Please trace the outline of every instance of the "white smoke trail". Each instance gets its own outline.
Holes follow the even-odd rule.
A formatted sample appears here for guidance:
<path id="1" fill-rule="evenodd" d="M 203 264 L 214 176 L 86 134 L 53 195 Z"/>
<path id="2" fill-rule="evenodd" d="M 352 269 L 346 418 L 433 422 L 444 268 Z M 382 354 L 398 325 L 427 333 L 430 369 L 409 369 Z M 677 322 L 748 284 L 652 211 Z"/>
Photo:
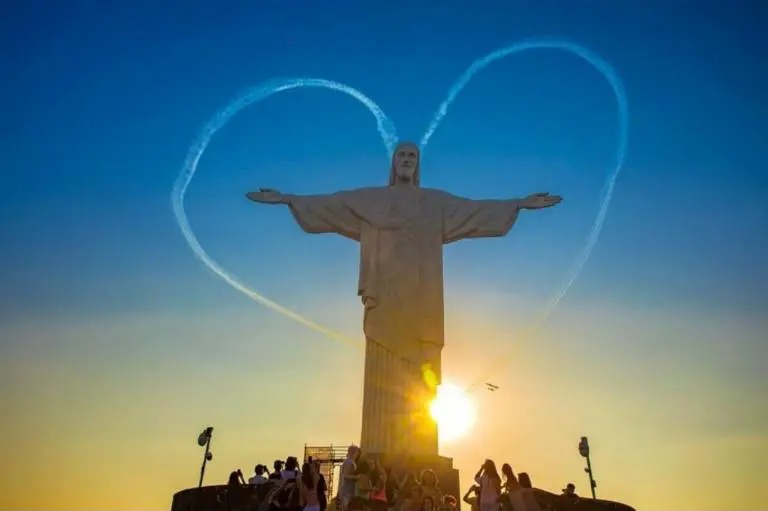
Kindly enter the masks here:
<path id="1" fill-rule="evenodd" d="M 394 125 L 376 103 L 356 89 L 340 83 L 324 79 L 306 78 L 290 78 L 272 81 L 253 88 L 240 95 L 212 118 L 203 129 L 195 143 L 191 147 L 172 191 L 172 205 L 179 226 L 186 240 L 197 257 L 211 270 L 234 288 L 256 301 L 269 308 L 335 340 L 360 348 L 364 345 L 360 340 L 351 339 L 311 320 L 269 299 L 243 283 L 234 275 L 227 271 L 211 258 L 199 243 L 189 222 L 184 207 L 184 198 L 189 185 L 194 176 L 201 157 L 215 133 L 225 125 L 231 118 L 245 107 L 261 101 L 278 92 L 303 87 L 314 87 L 325 88 L 345 93 L 360 101 L 374 116 L 388 156 L 393 152 L 397 139 Z"/>
<path id="2" fill-rule="evenodd" d="M 215 273 L 236 289 L 263 305 L 335 340 L 361 348 L 362 342 L 347 337 L 304 317 L 297 313 L 269 299 L 242 283 L 233 275 L 225 270 L 208 255 L 197 240 L 187 218 L 184 208 L 184 197 L 202 155 L 214 134 L 226 124 L 234 115 L 247 106 L 265 99 L 275 93 L 301 87 L 320 87 L 346 93 L 364 104 L 374 116 L 389 157 L 392 153 L 397 142 L 395 127 L 375 102 L 354 88 L 331 80 L 308 78 L 293 78 L 272 81 L 254 88 L 239 96 L 217 114 L 205 127 L 189 151 L 180 175 L 177 179 L 172 194 L 173 209 L 182 232 L 196 256 Z M 476 73 L 494 61 L 519 52 L 534 49 L 556 49 L 571 52 L 585 60 L 601 72 L 612 87 L 619 108 L 619 122 L 618 143 L 615 166 L 608 177 L 603 190 L 603 196 L 594 225 L 583 248 L 577 255 L 563 284 L 555 291 L 533 323 L 523 334 L 523 338 L 531 337 L 549 317 L 578 276 L 587 261 L 600 233 L 614 189 L 615 182 L 622 167 L 628 139 L 628 107 L 622 83 L 615 71 L 601 58 L 585 48 L 567 41 L 555 39 L 532 39 L 499 49 L 474 62 L 451 87 L 446 100 L 441 103 L 420 143 L 423 151 L 442 120 L 451 104 Z M 506 363 L 510 357 L 504 357 L 492 369 Z M 480 380 L 469 388 L 481 384 Z"/>
<path id="3" fill-rule="evenodd" d="M 424 149 L 447 112 L 449 107 L 458 95 L 475 75 L 486 66 L 498 60 L 513 54 L 532 49 L 552 49 L 563 50 L 574 54 L 586 61 L 598 70 L 609 83 L 614 93 L 618 108 L 619 124 L 615 162 L 603 188 L 602 198 L 594 224 L 583 247 L 577 255 L 563 283 L 557 288 L 535 320 L 516 341 L 516 345 L 533 335 L 550 316 L 579 275 L 593 250 L 602 228 L 614 190 L 616 180 L 622 168 L 627 148 L 629 117 L 627 100 L 623 85 L 618 75 L 610 65 L 597 55 L 585 48 L 570 42 L 557 39 L 544 38 L 527 40 L 516 44 L 498 49 L 475 61 L 469 67 L 451 87 L 447 97 L 440 105 L 422 139 L 420 144 Z M 484 379 L 509 360 L 509 357 L 501 357 L 482 377 L 468 388 L 475 388 L 483 383 Z"/>

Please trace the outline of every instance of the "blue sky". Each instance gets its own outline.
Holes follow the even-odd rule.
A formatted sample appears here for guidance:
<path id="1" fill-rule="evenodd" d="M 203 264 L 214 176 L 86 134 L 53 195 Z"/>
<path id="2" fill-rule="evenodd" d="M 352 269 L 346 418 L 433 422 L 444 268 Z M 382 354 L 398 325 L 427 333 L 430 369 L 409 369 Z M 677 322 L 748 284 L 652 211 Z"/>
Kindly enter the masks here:
<path id="1" fill-rule="evenodd" d="M 474 10 L 449 1 L 442 6 L 334 4 L 322 8 L 296 2 L 208 4 L 118 7 L 86 2 L 44 5 L 30 1 L 7 17 L 4 44 L 6 134 L 2 156 L 5 179 L 2 207 L 5 268 L 16 268 L 2 291 L 5 313 L 32 313 L 40 307 L 64 313 L 70 308 L 142 306 L 151 290 L 123 288 L 119 296 L 110 296 L 105 280 L 201 277 L 173 225 L 166 196 L 187 147 L 205 120 L 239 91 L 276 76 L 319 76 L 346 82 L 373 97 L 397 124 L 401 137 L 418 138 L 449 85 L 471 61 L 498 46 L 531 36 L 550 35 L 571 39 L 596 51 L 614 65 L 626 83 L 631 109 L 631 146 L 603 238 L 578 287 L 583 292 L 612 293 L 643 302 L 697 303 L 703 307 L 764 310 L 767 276 L 759 263 L 766 254 L 765 210 L 758 197 L 766 190 L 765 103 L 760 101 L 766 68 L 756 58 L 766 47 L 746 2 L 737 8 L 702 2 L 696 9 L 637 2 L 583 6 L 496 3 Z M 614 150 L 616 107 L 600 76 L 577 58 L 554 51 L 534 51 L 507 59 L 484 72 L 467 88 L 434 138 L 425 163 L 425 183 L 472 195 L 525 194 L 537 183 L 563 194 L 583 231 Z M 204 224 L 225 217 L 246 229 L 261 214 L 241 201 L 240 192 L 263 184 L 307 192 L 383 182 L 385 163 L 367 112 L 348 98 L 325 91 L 307 90 L 281 95 L 244 113 L 217 139 L 202 169 L 190 192 L 191 217 Z M 291 236 L 286 227 L 269 231 L 275 236 Z M 462 166 L 478 179 L 470 186 Z M 173 290 L 162 297 L 174 303 Z M 236 242 L 223 250 L 239 250 Z"/>
<path id="2" fill-rule="evenodd" d="M 236 311 L 251 315 L 253 332 L 266 322 L 283 337 L 302 335 L 215 278 L 195 260 L 176 227 L 169 194 L 189 146 L 205 122 L 239 92 L 274 77 L 320 77 L 347 83 L 374 98 L 396 124 L 401 138 L 418 140 L 449 86 L 473 60 L 498 47 L 530 37 L 552 36 L 575 41 L 604 57 L 624 80 L 630 108 L 630 146 L 602 235 L 589 262 L 559 309 L 594 308 L 611 323 L 609 308 L 738 324 L 749 330 L 721 340 L 734 346 L 734 385 L 752 389 L 764 384 L 754 357 L 765 360 L 768 299 L 768 209 L 764 206 L 768 185 L 765 7 L 756 2 L 483 2 L 471 9 L 466 2 L 181 2 L 26 2 L 7 8 L 0 24 L 3 122 L 0 159 L 4 184 L 0 189 L 0 317 L 16 334 L 1 335 L 0 353 L 24 352 L 26 326 L 108 319 L 130 329 L 129 318 L 146 314 L 182 318 Z M 564 52 L 538 50 L 510 57 L 481 72 L 457 100 L 424 154 L 423 184 L 472 197 L 513 197 L 544 190 L 565 196 L 563 204 L 551 210 L 524 214 L 508 238 L 467 242 L 446 248 L 446 298 L 449 310 L 467 299 L 479 304 L 509 295 L 529 297 L 534 310 L 558 284 L 592 226 L 603 184 L 615 153 L 617 113 L 608 85 L 589 65 Z M 187 211 L 199 239 L 217 261 L 269 296 L 312 316 L 328 295 L 340 300 L 340 314 L 315 318 L 353 333 L 360 320 L 355 294 L 357 250 L 349 240 L 303 235 L 286 210 L 247 203 L 242 194 L 263 185 L 301 194 L 386 183 L 388 164 L 369 113 L 348 97 L 327 91 L 302 89 L 278 95 L 241 113 L 215 137 L 188 192 Z M 159 342 L 164 357 L 183 341 L 171 338 Z M 643 345 L 650 354 L 669 341 L 663 335 Z M 52 338 L 41 341 L 41 354 L 58 342 Z M 104 347 L 103 356 L 119 361 L 119 354 Z M 600 336 L 598 324 L 585 337 Z M 676 354 L 685 358 L 691 343 Z"/>

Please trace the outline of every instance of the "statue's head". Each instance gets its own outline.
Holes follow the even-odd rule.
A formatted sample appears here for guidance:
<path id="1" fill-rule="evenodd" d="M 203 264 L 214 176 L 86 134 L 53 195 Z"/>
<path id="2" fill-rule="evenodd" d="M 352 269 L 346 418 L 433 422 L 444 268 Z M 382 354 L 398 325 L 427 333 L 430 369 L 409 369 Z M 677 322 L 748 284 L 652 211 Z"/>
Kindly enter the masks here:
<path id="1" fill-rule="evenodd" d="M 419 165 L 420 155 L 420 151 L 417 145 L 411 142 L 403 142 L 397 145 L 392 157 L 392 163 L 389 184 L 390 186 L 396 183 L 409 183 L 419 187 L 420 180 Z"/>

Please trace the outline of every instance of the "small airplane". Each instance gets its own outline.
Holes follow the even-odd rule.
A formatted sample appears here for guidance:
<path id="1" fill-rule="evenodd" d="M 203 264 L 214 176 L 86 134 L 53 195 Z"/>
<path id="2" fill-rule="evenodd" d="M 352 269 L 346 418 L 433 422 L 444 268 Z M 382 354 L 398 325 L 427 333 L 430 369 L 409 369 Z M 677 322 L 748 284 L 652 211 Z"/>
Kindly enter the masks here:
<path id="1" fill-rule="evenodd" d="M 493 392 L 499 389 L 500 388 L 496 385 L 488 382 L 485 384 L 487 389 L 488 390 L 492 392 Z"/>

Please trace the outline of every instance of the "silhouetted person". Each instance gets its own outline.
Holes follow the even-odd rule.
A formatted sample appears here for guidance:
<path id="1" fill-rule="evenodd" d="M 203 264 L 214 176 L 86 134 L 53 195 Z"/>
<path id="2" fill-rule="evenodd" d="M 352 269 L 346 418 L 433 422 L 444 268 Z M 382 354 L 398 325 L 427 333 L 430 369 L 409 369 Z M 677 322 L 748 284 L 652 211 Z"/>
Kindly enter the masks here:
<path id="1" fill-rule="evenodd" d="M 562 489 L 562 493 L 561 496 L 564 497 L 571 499 L 576 500 L 578 499 L 578 495 L 575 492 L 575 485 L 572 483 L 567 483 L 566 488 Z"/>
<path id="2" fill-rule="evenodd" d="M 462 500 L 470 506 L 470 511 L 479 511 L 479 505 L 480 485 L 473 485 L 466 493 L 463 497 Z"/>
<path id="3" fill-rule="evenodd" d="M 266 475 L 265 477 L 266 467 L 263 465 L 259 464 L 254 467 L 254 476 L 248 479 L 248 484 L 253 485 L 257 485 L 265 483 L 268 480 Z"/>
<path id="4" fill-rule="evenodd" d="M 411 491 L 413 487 L 419 485 L 415 475 L 411 472 L 407 472 L 403 478 L 399 485 L 399 489 L 396 500 L 396 505 L 398 508 L 402 508 L 406 500 L 409 500 L 411 497 Z"/>
<path id="5" fill-rule="evenodd" d="M 356 468 L 355 477 L 356 475 L 355 498 L 364 500 L 364 507 L 368 508 L 368 502 L 372 488 L 370 478 L 371 466 L 364 456 L 360 455 Z"/>
<path id="6" fill-rule="evenodd" d="M 225 509 L 229 511 L 237 508 L 246 502 L 248 495 L 246 488 L 246 483 L 240 468 L 230 473 L 227 485 L 225 497 L 224 501 Z"/>
<path id="7" fill-rule="evenodd" d="M 272 480 L 280 480 L 281 478 L 281 474 L 283 467 L 283 461 L 281 460 L 275 460 L 273 464 L 273 472 L 269 475 L 269 479 Z"/>
<path id="8" fill-rule="evenodd" d="M 373 511 L 386 511 L 388 507 L 388 503 L 386 491 L 386 485 L 387 479 L 385 471 L 376 460 L 372 460 L 369 475 L 371 490 L 369 494 L 369 508 Z"/>
<path id="9" fill-rule="evenodd" d="M 504 463 L 502 467 L 502 474 L 504 479 L 503 486 L 503 490 L 509 492 L 517 490 L 521 486 L 512 468 L 508 463 Z"/>
<path id="10" fill-rule="evenodd" d="M 227 485 L 228 488 L 239 488 L 247 484 L 245 481 L 241 470 L 237 469 L 230 474 Z"/>
<path id="11" fill-rule="evenodd" d="M 281 478 L 285 480 L 297 479 L 299 472 L 299 464 L 297 458 L 293 456 L 289 456 L 286 460 L 285 467 L 281 474 Z"/>
<path id="12" fill-rule="evenodd" d="M 421 486 L 417 484 L 413 484 L 410 489 L 409 496 L 403 504 L 402 511 L 421 511 L 423 504 L 424 497 Z"/>
<path id="13" fill-rule="evenodd" d="M 304 511 L 320 511 L 320 504 L 318 496 L 318 474 L 315 463 L 305 463 L 302 467 L 301 475 L 299 483 L 300 493 L 300 501 Z"/>
<path id="14" fill-rule="evenodd" d="M 499 475 L 494 462 L 487 458 L 476 474 L 475 480 L 480 487 L 480 493 L 479 506 L 481 511 L 497 511 L 501 488 L 501 479 Z"/>
<path id="15" fill-rule="evenodd" d="M 419 480 L 422 488 L 423 494 L 426 497 L 430 497 L 433 499 L 433 503 L 439 502 L 442 498 L 439 485 L 439 478 L 433 470 L 429 469 L 426 469 L 421 472 Z"/>
<path id="16" fill-rule="evenodd" d="M 503 478 L 502 491 L 500 502 L 503 511 L 524 511 L 519 509 L 522 505 L 519 493 L 521 486 L 512 468 L 508 463 L 504 463 L 501 470 Z"/>
<path id="17" fill-rule="evenodd" d="M 294 465 L 289 457 L 286 461 L 286 468 L 280 472 L 281 478 L 277 483 L 275 488 L 270 497 L 270 509 L 273 511 L 297 511 L 301 509 L 301 492 L 297 480 L 298 469 L 294 470 L 288 470 L 287 468 Z"/>
<path id="18" fill-rule="evenodd" d="M 399 485 L 396 474 L 393 471 L 391 467 L 386 467 L 385 470 L 386 479 L 385 486 L 385 491 L 386 495 L 387 505 L 389 509 L 393 509 L 396 505 L 399 489 Z"/>
<path id="19" fill-rule="evenodd" d="M 356 478 L 355 474 L 356 470 L 356 462 L 359 452 L 359 448 L 354 445 L 350 445 L 347 450 L 347 456 L 340 469 L 340 479 L 338 487 L 338 500 L 341 507 L 341 511 L 348 511 L 347 506 L 355 494 L 355 490 Z"/>
<path id="20" fill-rule="evenodd" d="M 320 461 L 311 459 L 313 457 L 309 457 L 309 462 L 312 466 L 317 479 L 316 490 L 320 511 L 326 511 L 328 504 L 328 488 L 326 480 L 324 476 L 321 472 L 321 465 Z"/>
<path id="21" fill-rule="evenodd" d="M 536 499 L 532 487 L 532 483 L 529 475 L 522 471 L 518 476 L 519 488 L 515 493 L 515 498 L 513 499 L 514 511 L 541 511 L 541 508 Z M 519 504 L 522 504 L 522 509 L 518 510 Z"/>

